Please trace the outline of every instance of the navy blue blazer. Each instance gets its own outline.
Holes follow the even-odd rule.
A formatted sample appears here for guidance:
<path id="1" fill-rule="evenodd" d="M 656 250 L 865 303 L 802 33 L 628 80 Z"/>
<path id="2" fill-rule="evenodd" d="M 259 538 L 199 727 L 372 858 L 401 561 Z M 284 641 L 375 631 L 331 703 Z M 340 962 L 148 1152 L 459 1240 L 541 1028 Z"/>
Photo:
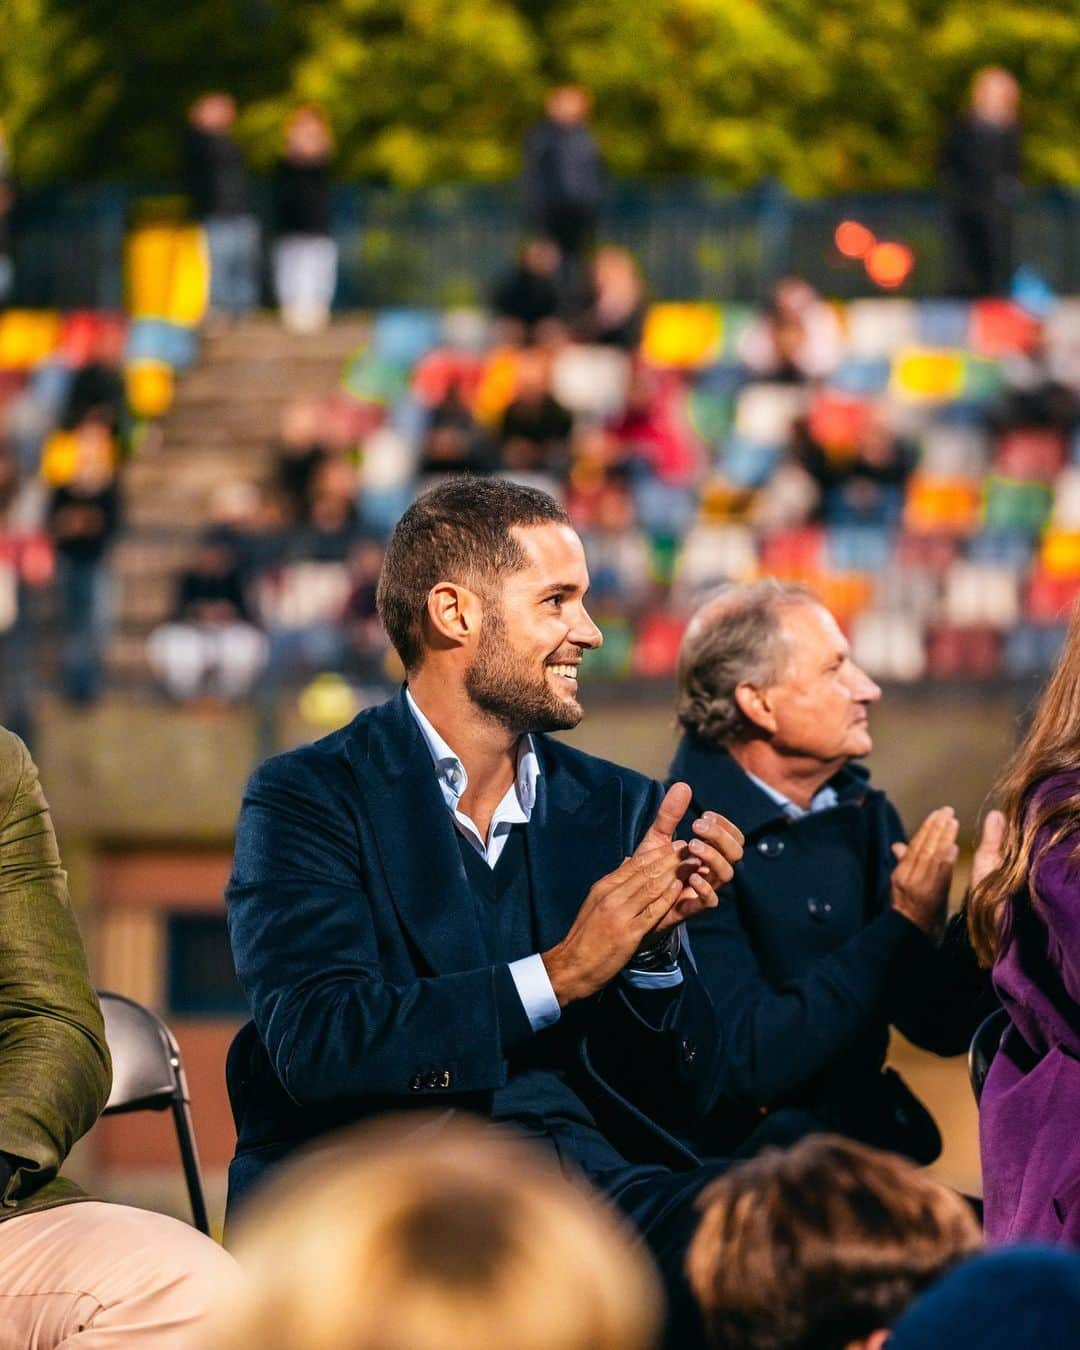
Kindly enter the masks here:
<path id="1" fill-rule="evenodd" d="M 493 1091 L 506 1083 L 508 1054 L 531 1033 L 506 966 L 489 963 L 454 832 L 424 741 L 401 693 L 329 737 L 264 762 L 248 781 L 239 818 L 233 870 L 227 889 L 228 922 L 236 969 L 253 1015 L 230 1049 L 226 1074 L 238 1132 L 237 1153 L 230 1170 L 230 1206 L 275 1161 L 312 1136 L 390 1109 L 459 1107 L 485 1114 Z M 631 1161 L 690 1167 L 697 1159 L 650 1117 L 701 1113 L 709 1106 L 716 1049 L 710 1000 L 689 965 L 682 988 L 670 994 L 639 996 L 619 982 L 563 1013 L 573 1024 L 575 1053 L 565 1069 L 609 1140 Z M 651 823 L 663 794 L 659 784 L 542 736 L 535 737 L 542 770 L 527 837 L 538 951 L 563 940 L 591 886 L 632 852 Z M 611 1057 L 634 1062 L 632 1101 L 610 1086 L 602 1065 Z"/>

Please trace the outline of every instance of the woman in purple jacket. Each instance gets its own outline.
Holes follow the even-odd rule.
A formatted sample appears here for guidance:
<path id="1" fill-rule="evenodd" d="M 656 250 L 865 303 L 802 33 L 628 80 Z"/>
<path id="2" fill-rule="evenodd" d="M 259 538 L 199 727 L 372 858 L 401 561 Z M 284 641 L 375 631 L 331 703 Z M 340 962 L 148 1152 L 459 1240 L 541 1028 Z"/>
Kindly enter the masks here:
<path id="1" fill-rule="evenodd" d="M 1011 1021 L 990 1069 L 981 1098 L 980 1127 L 987 1240 L 996 1243 L 1029 1240 L 1080 1246 L 1080 609 L 1078 605 L 1059 664 L 1042 697 L 1029 731 L 997 790 L 1006 817 L 1000 866 L 979 882 L 968 905 L 972 945 L 986 964 L 993 963 L 993 979 Z"/>

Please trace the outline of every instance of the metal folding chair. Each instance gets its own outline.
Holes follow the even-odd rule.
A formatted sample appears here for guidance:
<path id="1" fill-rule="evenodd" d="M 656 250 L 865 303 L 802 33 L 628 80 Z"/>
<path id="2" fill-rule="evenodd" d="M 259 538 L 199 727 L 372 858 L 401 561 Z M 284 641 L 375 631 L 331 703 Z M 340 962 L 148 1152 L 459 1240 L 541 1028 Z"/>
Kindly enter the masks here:
<path id="1" fill-rule="evenodd" d="M 980 1101 L 983 1088 L 991 1063 L 1000 1046 L 1003 1035 L 1009 1024 L 1009 1015 L 1004 1007 L 996 1009 L 984 1019 L 974 1033 L 969 1049 L 968 1057 L 969 1077 L 976 1104 Z"/>
<path id="2" fill-rule="evenodd" d="M 153 1012 L 134 1000 L 119 994 L 98 992 L 104 1020 L 106 1039 L 113 1060 L 113 1085 L 102 1115 L 119 1114 L 145 1110 L 172 1112 L 195 1228 L 208 1235 L 210 1231 L 190 1109 L 190 1098 L 177 1042 L 165 1022 Z"/>

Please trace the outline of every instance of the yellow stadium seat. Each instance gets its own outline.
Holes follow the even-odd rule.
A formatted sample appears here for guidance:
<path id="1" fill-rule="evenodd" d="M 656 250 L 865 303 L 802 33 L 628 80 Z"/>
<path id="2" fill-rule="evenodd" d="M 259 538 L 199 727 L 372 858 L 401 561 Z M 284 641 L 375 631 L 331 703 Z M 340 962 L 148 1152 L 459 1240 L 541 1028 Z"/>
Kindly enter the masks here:
<path id="1" fill-rule="evenodd" d="M 53 311 L 10 310 L 0 317 L 0 368 L 10 370 L 29 370 L 51 355 L 58 347 L 62 325 L 59 315 Z"/>
<path id="2" fill-rule="evenodd" d="M 646 317 L 641 350 L 646 360 L 657 366 L 695 369 L 716 362 L 722 353 L 723 341 L 723 316 L 719 306 L 705 303 L 664 303 L 651 306 Z"/>
<path id="3" fill-rule="evenodd" d="M 1048 532 L 1043 540 L 1041 552 L 1042 566 L 1046 573 L 1056 576 L 1080 576 L 1080 532 Z"/>
<path id="4" fill-rule="evenodd" d="M 891 386 L 895 397 L 911 402 L 938 402 L 954 400 L 959 397 L 963 389 L 965 368 L 962 355 L 955 351 L 918 348 L 907 348 L 898 353 L 893 364 Z"/>

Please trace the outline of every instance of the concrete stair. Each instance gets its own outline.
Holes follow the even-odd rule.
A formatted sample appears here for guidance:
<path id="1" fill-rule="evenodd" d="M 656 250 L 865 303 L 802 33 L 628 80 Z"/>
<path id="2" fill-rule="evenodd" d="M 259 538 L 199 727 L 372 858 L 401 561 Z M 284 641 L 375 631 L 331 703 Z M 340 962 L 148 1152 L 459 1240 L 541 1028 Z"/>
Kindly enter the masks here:
<path id="1" fill-rule="evenodd" d="M 204 342 L 198 366 L 179 378 L 174 406 L 160 424 L 161 439 L 138 454 L 124 469 L 125 530 L 113 553 L 113 571 L 117 586 L 117 619 L 108 657 L 110 681 L 135 689 L 150 687 L 144 640 L 151 629 L 167 617 L 173 604 L 176 578 L 209 520 L 212 495 L 221 484 L 233 481 L 266 483 L 274 467 L 273 446 L 284 405 L 299 396 L 328 394 L 338 387 L 346 360 L 367 341 L 367 321 L 353 317 L 333 322 L 324 333 L 302 337 L 286 333 L 273 317 L 247 320 Z"/>

